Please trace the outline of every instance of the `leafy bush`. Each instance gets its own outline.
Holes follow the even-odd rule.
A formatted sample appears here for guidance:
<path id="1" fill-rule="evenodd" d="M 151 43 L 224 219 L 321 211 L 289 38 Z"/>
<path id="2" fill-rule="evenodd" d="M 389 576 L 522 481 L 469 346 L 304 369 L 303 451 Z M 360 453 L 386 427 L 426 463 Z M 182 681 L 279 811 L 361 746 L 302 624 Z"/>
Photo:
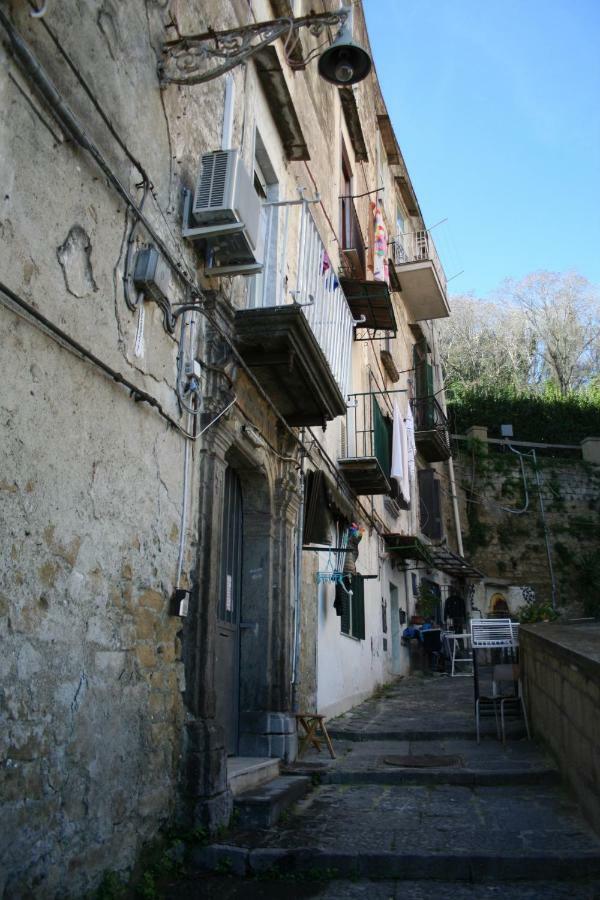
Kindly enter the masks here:
<path id="1" fill-rule="evenodd" d="M 518 615 L 519 621 L 523 624 L 532 624 L 542 622 L 548 622 L 555 621 L 559 617 L 557 612 L 552 608 L 551 604 L 545 601 L 534 601 L 528 603 L 518 611 Z"/>
<path id="2" fill-rule="evenodd" d="M 521 391 L 511 388 L 500 388 L 484 391 L 479 388 L 467 388 L 454 384 L 448 390 L 448 408 L 455 433 L 464 434 L 471 425 L 488 425 L 490 437 L 499 437 L 500 424 L 512 423 L 516 439 L 544 443 L 578 444 L 584 437 L 600 435 L 600 388 L 591 388 L 573 393 L 564 397 L 550 387 L 541 393 Z"/>

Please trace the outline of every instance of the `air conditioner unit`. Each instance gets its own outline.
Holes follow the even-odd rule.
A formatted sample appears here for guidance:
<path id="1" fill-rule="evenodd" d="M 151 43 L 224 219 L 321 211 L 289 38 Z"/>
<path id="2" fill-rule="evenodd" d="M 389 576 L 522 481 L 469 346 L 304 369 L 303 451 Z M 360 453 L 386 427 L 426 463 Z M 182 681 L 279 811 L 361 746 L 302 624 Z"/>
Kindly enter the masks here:
<path id="1" fill-rule="evenodd" d="M 263 270 L 264 228 L 265 217 L 261 202 L 237 149 L 214 151 L 203 155 L 193 199 L 187 193 L 184 214 L 183 236 L 193 240 L 205 240 L 207 249 L 206 274 L 213 275 L 235 274 L 255 274 Z"/>

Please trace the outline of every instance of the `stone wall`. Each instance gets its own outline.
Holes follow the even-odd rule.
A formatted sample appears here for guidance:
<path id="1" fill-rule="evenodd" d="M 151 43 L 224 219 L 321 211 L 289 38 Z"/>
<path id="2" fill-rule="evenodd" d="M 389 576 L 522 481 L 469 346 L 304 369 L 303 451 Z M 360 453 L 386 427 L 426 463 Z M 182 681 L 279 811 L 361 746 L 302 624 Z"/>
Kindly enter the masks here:
<path id="1" fill-rule="evenodd" d="M 563 774 L 574 791 L 584 812 L 594 827 L 600 832 L 600 758 L 598 752 L 600 745 L 600 624 L 591 622 L 574 625 L 544 624 L 533 626 L 522 626 L 520 634 L 520 648 L 526 701 L 534 734 L 545 742 L 556 757 Z"/>
<path id="2" fill-rule="evenodd" d="M 476 440 L 456 442 L 455 466 L 466 557 L 493 582 L 495 591 L 511 585 L 528 585 L 534 588 L 537 598 L 550 601 L 551 586 L 540 502 L 541 493 L 560 605 L 580 604 L 583 590 L 579 578 L 589 572 L 588 555 L 597 553 L 600 528 L 600 467 L 584 460 L 578 454 L 567 457 L 553 456 L 547 451 L 537 451 L 537 464 L 540 482 L 539 491 L 531 455 L 524 457 L 525 482 L 519 458 L 508 449 Z"/>
<path id="3" fill-rule="evenodd" d="M 0 304 L 1 431 L 0 462 L 0 597 L 2 724 L 0 731 L 1 778 L 0 895 L 51 897 L 68 891 L 80 897 L 98 882 L 104 869 L 128 870 L 141 848 L 176 811 L 182 762 L 185 683 L 179 619 L 169 615 L 169 601 L 176 579 L 183 496 L 184 437 L 166 419 L 186 427 L 175 397 L 177 336 L 166 333 L 158 306 L 146 303 L 145 354 L 134 355 L 137 316 L 126 307 L 123 288 L 124 258 L 134 216 L 91 157 L 70 136 L 16 60 L 4 28 L 0 26 L 0 280 L 5 287 L 159 407 L 145 402 L 14 304 Z M 141 202 L 140 172 L 105 124 L 61 52 L 67 52 L 131 153 L 148 172 L 153 186 L 143 207 L 149 222 L 182 262 L 195 268 L 195 255 L 182 241 L 174 248 L 172 235 L 179 226 L 181 179 L 192 178 L 198 155 L 187 152 L 203 132 L 205 142 L 218 141 L 220 117 L 206 112 L 222 101 L 222 87 L 206 92 L 202 114 L 195 95 L 160 91 L 155 67 L 168 13 L 152 3 L 84 0 L 76 4 L 52 4 L 43 20 L 30 18 L 27 3 L 1 5 L 130 196 Z M 190 445 L 188 519 L 181 586 L 191 585 L 197 537 L 198 450 Z M 201 26 L 200 3 L 179 3 L 179 12 Z M 171 302 L 185 298 L 177 277 L 171 280 Z M 138 247 L 148 236 L 142 229 L 133 243 Z"/>

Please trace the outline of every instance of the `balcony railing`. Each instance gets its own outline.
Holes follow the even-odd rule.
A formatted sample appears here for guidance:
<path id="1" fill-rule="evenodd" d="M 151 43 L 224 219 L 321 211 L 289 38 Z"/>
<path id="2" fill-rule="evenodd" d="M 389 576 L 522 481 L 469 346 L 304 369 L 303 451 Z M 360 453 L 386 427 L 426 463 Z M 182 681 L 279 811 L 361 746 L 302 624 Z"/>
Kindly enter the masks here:
<path id="1" fill-rule="evenodd" d="M 353 200 L 345 197 L 341 199 L 342 237 L 342 246 L 340 272 L 343 289 L 358 328 L 368 332 L 368 338 L 356 338 L 365 340 L 372 338 L 375 332 L 383 332 L 388 336 L 396 333 L 397 328 L 389 288 L 386 282 L 374 280 L 372 272 L 367 272 L 366 246 L 357 212 Z"/>
<path id="2" fill-rule="evenodd" d="M 344 259 L 340 267 L 340 274 L 345 278 L 352 278 L 358 280 L 364 280 L 366 276 L 366 249 L 359 218 L 353 200 L 349 197 L 340 199 L 341 207 L 342 231 L 342 251 Z"/>
<path id="3" fill-rule="evenodd" d="M 428 462 L 442 461 L 448 459 L 451 455 L 448 426 L 448 420 L 442 408 L 434 396 L 428 396 L 413 400 L 413 410 L 416 444 L 419 451 Z"/>
<path id="4" fill-rule="evenodd" d="M 340 456 L 337 464 L 357 494 L 369 495 L 390 493 L 391 489 L 390 478 L 391 449 L 391 421 L 384 416 L 373 392 L 350 394 Z"/>
<path id="5" fill-rule="evenodd" d="M 254 293 L 254 308 L 265 308 L 294 304 L 299 306 L 323 354 L 341 395 L 345 398 L 349 390 L 351 348 L 353 336 L 354 320 L 336 273 L 327 253 L 309 206 L 311 201 L 303 200 L 279 202 L 265 204 L 266 223 L 265 232 L 265 262 L 263 274 L 258 277 Z M 298 249 L 290 251 L 290 246 Z"/>
<path id="6" fill-rule="evenodd" d="M 433 265 L 445 293 L 447 284 L 444 270 L 436 250 L 434 242 L 429 232 L 425 230 L 421 230 L 414 232 L 397 234 L 395 238 L 393 258 L 395 267 L 412 263 L 430 261 Z"/>

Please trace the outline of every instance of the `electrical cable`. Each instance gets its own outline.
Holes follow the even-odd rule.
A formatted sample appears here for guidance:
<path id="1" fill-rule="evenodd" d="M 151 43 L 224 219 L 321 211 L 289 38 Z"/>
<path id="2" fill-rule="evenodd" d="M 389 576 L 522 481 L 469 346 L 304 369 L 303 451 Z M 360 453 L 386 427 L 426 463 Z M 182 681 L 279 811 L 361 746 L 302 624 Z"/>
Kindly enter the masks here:
<path id="1" fill-rule="evenodd" d="M 140 216 L 134 215 L 134 219 L 131 226 L 127 242 L 127 247 L 124 264 L 123 278 L 124 294 L 126 303 L 130 311 L 135 311 L 140 301 L 141 294 L 138 294 L 134 301 L 131 296 L 131 284 L 132 280 L 131 271 L 131 260 L 136 232 L 140 224 Z M 142 212 L 148 193 L 150 186 L 148 181 L 143 180 L 143 195 L 140 204 L 140 213 Z"/>
<path id="2" fill-rule="evenodd" d="M 198 285 L 184 272 L 172 255 L 169 249 L 112 170 L 100 152 L 87 135 L 72 112 L 66 104 L 38 61 L 0 8 L 0 22 L 8 34 L 16 56 L 62 125 L 75 142 L 88 151 L 119 195 L 137 216 L 175 274 L 179 277 L 189 290 L 192 297 L 202 297 L 202 292 Z M 302 446 L 298 438 L 291 429 L 269 396 L 265 392 L 254 374 L 244 361 L 228 335 L 202 307 L 197 307 L 211 325 L 225 341 L 241 367 L 260 395 L 273 411 L 276 417 L 295 442 Z M 170 324 L 174 329 L 174 320 Z"/>
<path id="3" fill-rule="evenodd" d="M 161 416 L 168 424 L 190 440 L 195 440 L 197 436 L 191 434 L 181 427 L 163 408 L 157 399 L 131 382 L 120 373 L 113 369 L 97 357 L 86 348 L 49 320 L 34 307 L 21 298 L 7 286 L 0 282 L 0 298 L 6 307 L 28 319 L 33 319 L 40 329 L 54 338 L 57 342 L 77 356 L 88 360 L 92 363 L 111 379 L 127 388 L 136 402 L 144 402 L 155 408 Z M 2 294 L 11 302 L 3 301 Z"/>

